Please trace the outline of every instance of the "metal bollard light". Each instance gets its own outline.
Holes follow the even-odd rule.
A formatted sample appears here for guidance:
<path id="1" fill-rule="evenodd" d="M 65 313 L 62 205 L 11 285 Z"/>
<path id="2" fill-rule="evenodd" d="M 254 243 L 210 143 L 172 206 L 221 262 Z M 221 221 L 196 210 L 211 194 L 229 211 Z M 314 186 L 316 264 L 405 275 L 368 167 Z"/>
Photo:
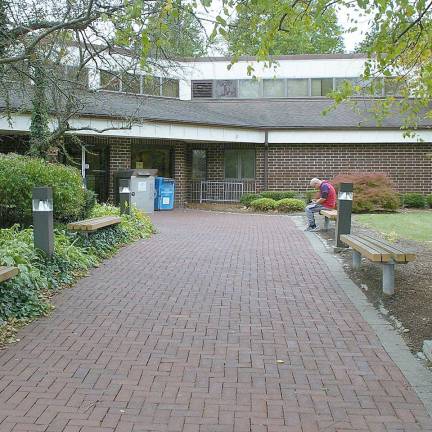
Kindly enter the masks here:
<path id="1" fill-rule="evenodd" d="M 48 187 L 34 187 L 32 193 L 33 222 L 34 242 L 34 246 L 47 254 L 50 258 L 54 251 L 53 211 L 53 199 L 52 188 Z"/>
<path id="2" fill-rule="evenodd" d="M 130 181 L 129 179 L 119 179 L 119 198 L 120 210 L 120 214 L 126 214 L 130 215 L 131 202 Z"/>
<path id="3" fill-rule="evenodd" d="M 350 234 L 351 230 L 351 217 L 352 213 L 353 191 L 353 183 L 341 183 L 340 188 L 338 195 L 338 199 L 337 210 L 338 214 L 336 224 L 335 238 L 336 248 L 346 248 L 349 247 L 342 242 L 341 243 L 340 236 L 344 234 Z"/>

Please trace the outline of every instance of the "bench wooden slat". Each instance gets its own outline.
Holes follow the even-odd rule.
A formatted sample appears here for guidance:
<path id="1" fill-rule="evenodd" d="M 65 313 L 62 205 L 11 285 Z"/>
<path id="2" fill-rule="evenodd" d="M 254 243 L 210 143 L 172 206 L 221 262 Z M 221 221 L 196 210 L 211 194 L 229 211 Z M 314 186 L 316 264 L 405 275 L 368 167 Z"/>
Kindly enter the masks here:
<path id="1" fill-rule="evenodd" d="M 84 231 L 88 232 L 95 231 L 101 228 L 108 226 L 117 224 L 121 222 L 121 218 L 116 216 L 103 216 L 105 217 L 94 218 L 80 221 L 67 224 L 67 228 L 72 231 Z"/>
<path id="2" fill-rule="evenodd" d="M 352 235 L 341 235 L 341 241 L 352 247 L 355 251 L 356 250 L 373 262 L 387 262 L 391 260 L 391 254 L 381 248 L 366 240 L 358 236 Z"/>
<path id="3" fill-rule="evenodd" d="M 360 237 L 367 239 L 370 242 L 382 248 L 391 254 L 393 258 L 396 262 L 404 263 L 416 260 L 416 255 L 413 253 L 405 251 L 401 249 L 395 245 L 379 239 L 374 238 L 368 235 L 361 235 Z"/>
<path id="4" fill-rule="evenodd" d="M 337 218 L 337 210 L 322 210 L 321 209 L 320 214 L 332 220 L 336 220 Z"/>
<path id="5" fill-rule="evenodd" d="M 16 267 L 10 267 L 0 266 L 0 282 L 2 282 L 10 279 L 19 274 L 19 269 Z"/>

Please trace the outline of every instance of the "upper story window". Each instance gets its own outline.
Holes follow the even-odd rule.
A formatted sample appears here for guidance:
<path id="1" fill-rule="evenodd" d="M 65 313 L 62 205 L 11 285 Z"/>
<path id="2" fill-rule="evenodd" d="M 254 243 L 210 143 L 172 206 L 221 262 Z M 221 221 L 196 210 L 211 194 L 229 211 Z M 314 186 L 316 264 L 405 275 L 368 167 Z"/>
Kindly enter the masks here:
<path id="1" fill-rule="evenodd" d="M 126 73 L 116 73 L 104 70 L 100 70 L 100 87 L 105 90 L 128 93 L 149 95 L 152 96 L 162 96 L 175 98 L 179 98 L 179 80 L 152 76 L 145 76 L 140 74 Z"/>
<path id="2" fill-rule="evenodd" d="M 345 82 L 351 83 L 353 86 L 357 84 L 363 89 L 359 92 L 354 92 L 354 96 L 365 96 L 370 95 L 367 83 L 361 82 L 359 77 L 353 77 L 341 78 L 337 78 L 299 78 L 277 79 L 268 79 L 258 80 L 254 79 L 220 80 L 192 81 L 192 98 L 245 98 L 249 99 L 262 98 L 290 98 L 325 97 L 338 88 Z M 400 94 L 400 80 L 397 78 L 378 78 L 370 82 L 375 96 L 397 95 Z"/>

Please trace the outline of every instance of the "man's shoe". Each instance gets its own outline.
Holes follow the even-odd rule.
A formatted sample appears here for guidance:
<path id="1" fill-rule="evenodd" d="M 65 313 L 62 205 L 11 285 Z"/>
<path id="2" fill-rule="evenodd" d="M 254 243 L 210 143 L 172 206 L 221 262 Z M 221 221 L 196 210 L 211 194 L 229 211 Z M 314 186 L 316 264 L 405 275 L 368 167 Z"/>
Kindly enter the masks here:
<path id="1" fill-rule="evenodd" d="M 320 230 L 319 226 L 317 225 L 314 227 L 308 226 L 305 230 L 305 231 L 312 232 L 316 232 Z"/>

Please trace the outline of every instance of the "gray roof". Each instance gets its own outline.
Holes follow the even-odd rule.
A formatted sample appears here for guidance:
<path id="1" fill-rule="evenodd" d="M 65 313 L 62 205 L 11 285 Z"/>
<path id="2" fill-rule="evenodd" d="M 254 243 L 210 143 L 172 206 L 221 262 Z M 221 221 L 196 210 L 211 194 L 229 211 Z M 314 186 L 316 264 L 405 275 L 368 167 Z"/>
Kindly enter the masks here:
<path id="1" fill-rule="evenodd" d="M 323 115 L 323 112 L 334 104 L 331 100 L 324 98 L 290 99 L 265 99 L 205 100 L 195 100 L 185 101 L 176 99 L 125 94 L 103 91 L 92 93 L 84 96 L 80 114 L 86 116 L 117 118 L 132 118 L 138 122 L 143 120 L 176 123 L 211 125 L 257 129 L 323 129 L 370 128 L 400 128 L 403 123 L 403 115 L 398 113 L 386 117 L 380 126 L 370 112 L 373 101 L 366 99 L 358 99 L 356 105 L 345 103 Z M 29 111 L 30 107 L 29 101 L 16 96 L 11 101 L 12 106 Z M 432 128 L 432 120 L 421 118 L 419 122 L 419 128 Z M 5 104 L 0 101 L 0 107 Z"/>
<path id="2" fill-rule="evenodd" d="M 83 108 L 82 113 L 89 115 L 123 116 L 146 120 L 198 124 L 271 129 L 290 129 L 365 128 L 399 128 L 403 123 L 403 115 L 396 113 L 386 117 L 380 126 L 370 112 L 373 101 L 366 99 L 358 99 L 355 105 L 345 103 L 329 111 L 324 116 L 324 111 L 333 105 L 333 101 L 325 98 L 290 99 L 265 99 L 205 100 L 197 100 L 185 101 L 174 99 L 137 96 L 104 92 L 99 92 L 97 98 L 98 103 L 92 103 Z M 432 127 L 432 120 L 420 119 L 419 126 L 424 127 Z"/>

